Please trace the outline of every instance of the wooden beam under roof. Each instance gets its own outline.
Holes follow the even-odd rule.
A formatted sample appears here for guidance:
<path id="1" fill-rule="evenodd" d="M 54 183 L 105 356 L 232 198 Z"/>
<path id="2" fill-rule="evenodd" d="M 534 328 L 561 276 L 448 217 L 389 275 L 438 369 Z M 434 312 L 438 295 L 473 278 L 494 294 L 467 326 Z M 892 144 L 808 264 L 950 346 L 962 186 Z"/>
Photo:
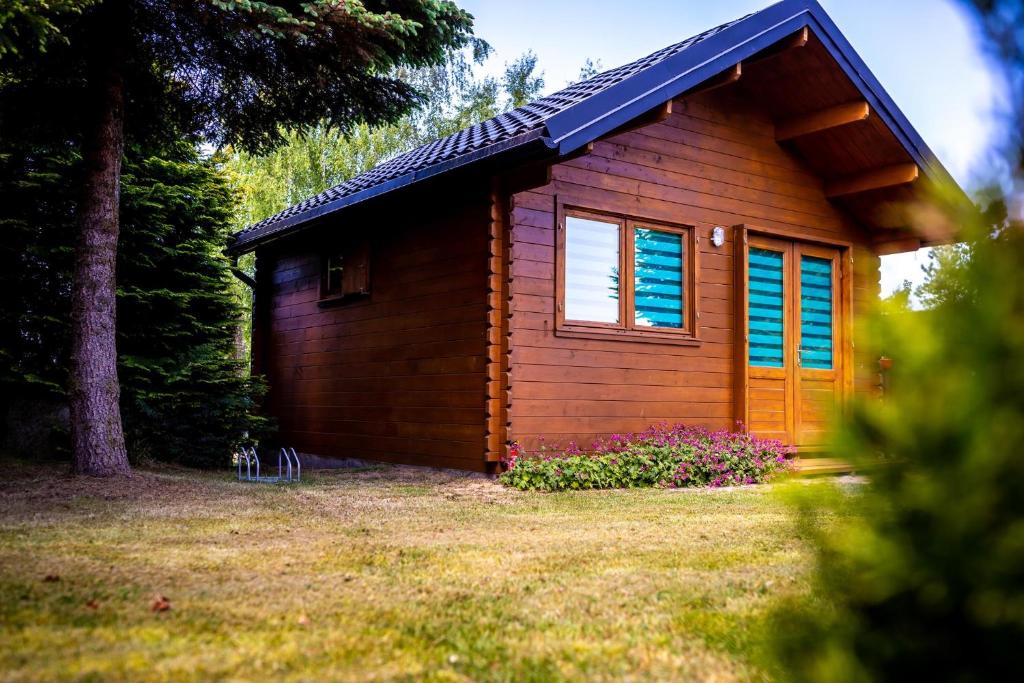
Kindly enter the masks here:
<path id="1" fill-rule="evenodd" d="M 880 256 L 888 256 L 891 254 L 905 254 L 906 252 L 917 251 L 922 247 L 920 238 L 911 237 L 905 238 L 882 240 L 877 240 L 873 242 L 874 252 Z"/>
<path id="2" fill-rule="evenodd" d="M 662 122 L 668 118 L 672 112 L 672 100 L 670 99 L 640 116 L 606 134 L 607 137 L 627 132 L 653 124 Z M 593 141 L 587 145 L 586 154 L 593 150 Z"/>
<path id="3" fill-rule="evenodd" d="M 920 175 L 920 168 L 915 163 L 905 163 L 870 169 L 863 172 L 835 179 L 826 183 L 825 193 L 828 198 L 834 198 L 913 183 Z"/>
<path id="4" fill-rule="evenodd" d="M 742 73 L 742 62 L 738 62 L 717 75 L 710 78 L 686 94 L 692 94 L 701 93 L 720 88 L 735 83 L 740 80 Z"/>
<path id="5" fill-rule="evenodd" d="M 806 46 L 809 40 L 809 27 L 804 25 L 801 29 L 750 58 L 747 64 L 752 64 L 760 62 L 792 49 L 799 48 Z"/>
<path id="6" fill-rule="evenodd" d="M 839 105 L 801 115 L 786 118 L 776 124 L 776 140 L 780 142 L 790 140 L 811 134 L 865 120 L 870 116 L 871 109 L 867 101 L 858 101 Z"/>

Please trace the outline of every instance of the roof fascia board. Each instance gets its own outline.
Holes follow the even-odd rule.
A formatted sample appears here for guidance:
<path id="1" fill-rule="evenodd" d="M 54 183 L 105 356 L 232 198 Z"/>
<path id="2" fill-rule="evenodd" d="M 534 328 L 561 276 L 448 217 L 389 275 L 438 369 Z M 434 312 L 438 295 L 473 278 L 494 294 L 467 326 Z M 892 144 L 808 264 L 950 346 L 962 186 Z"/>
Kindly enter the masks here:
<path id="1" fill-rule="evenodd" d="M 453 158 L 404 175 L 347 196 L 342 197 L 311 208 L 275 223 L 272 230 L 254 235 L 246 240 L 244 234 L 227 248 L 228 254 L 242 254 L 270 241 L 294 233 L 289 228 L 308 223 L 334 212 L 378 196 L 477 161 L 519 149 L 521 154 L 528 154 L 535 148 L 542 152 L 556 149 L 554 143 L 542 134 L 541 128 L 480 149 L 468 154 Z M 527 145 L 528 149 L 520 149 Z"/>

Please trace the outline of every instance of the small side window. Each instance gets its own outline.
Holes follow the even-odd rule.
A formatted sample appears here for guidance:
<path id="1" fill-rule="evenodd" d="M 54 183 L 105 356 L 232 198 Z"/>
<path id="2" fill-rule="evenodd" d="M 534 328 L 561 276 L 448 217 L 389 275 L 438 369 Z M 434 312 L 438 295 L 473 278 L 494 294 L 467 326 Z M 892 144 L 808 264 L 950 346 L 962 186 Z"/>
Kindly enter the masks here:
<path id="1" fill-rule="evenodd" d="M 358 242 L 336 247 L 324 254 L 322 261 L 320 300 L 335 301 L 369 294 L 369 248 L 367 242 Z"/>
<path id="2" fill-rule="evenodd" d="M 325 284 L 322 292 L 322 296 L 328 296 L 342 294 L 342 277 L 344 270 L 344 251 L 340 249 L 327 254 L 324 267 L 325 271 Z"/>

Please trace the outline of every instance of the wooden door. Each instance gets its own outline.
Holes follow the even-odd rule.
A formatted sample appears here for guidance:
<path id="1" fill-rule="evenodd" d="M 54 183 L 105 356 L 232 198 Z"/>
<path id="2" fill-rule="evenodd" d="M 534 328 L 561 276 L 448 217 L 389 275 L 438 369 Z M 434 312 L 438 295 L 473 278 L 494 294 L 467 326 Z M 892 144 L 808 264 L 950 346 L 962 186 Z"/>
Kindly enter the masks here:
<path id="1" fill-rule="evenodd" d="M 746 321 L 744 343 L 747 353 L 740 376 L 746 385 L 740 393 L 745 404 L 741 412 L 750 431 L 759 436 L 778 439 L 804 450 L 820 450 L 824 443 L 829 418 L 841 399 L 843 355 L 840 253 L 839 249 L 752 235 L 748 241 L 745 275 L 746 283 L 741 312 Z"/>

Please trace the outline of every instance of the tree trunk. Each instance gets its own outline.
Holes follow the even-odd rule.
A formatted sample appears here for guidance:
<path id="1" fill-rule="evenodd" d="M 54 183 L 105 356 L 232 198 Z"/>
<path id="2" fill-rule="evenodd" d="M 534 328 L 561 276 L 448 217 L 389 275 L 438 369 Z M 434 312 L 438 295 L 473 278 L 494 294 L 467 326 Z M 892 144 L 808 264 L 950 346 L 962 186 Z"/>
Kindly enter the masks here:
<path id="1" fill-rule="evenodd" d="M 129 475 L 131 471 L 126 452 L 119 404 L 120 390 L 117 372 L 116 332 L 116 262 L 119 227 L 119 203 L 121 164 L 124 141 L 124 83 L 117 49 L 98 45 L 95 64 L 90 69 L 90 89 L 94 95 L 91 122 L 85 131 L 82 148 L 84 166 L 82 195 L 77 216 L 78 229 L 73 280 L 71 333 L 72 343 L 70 397 L 73 466 L 76 473 L 98 476 Z"/>

